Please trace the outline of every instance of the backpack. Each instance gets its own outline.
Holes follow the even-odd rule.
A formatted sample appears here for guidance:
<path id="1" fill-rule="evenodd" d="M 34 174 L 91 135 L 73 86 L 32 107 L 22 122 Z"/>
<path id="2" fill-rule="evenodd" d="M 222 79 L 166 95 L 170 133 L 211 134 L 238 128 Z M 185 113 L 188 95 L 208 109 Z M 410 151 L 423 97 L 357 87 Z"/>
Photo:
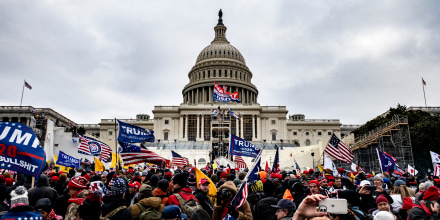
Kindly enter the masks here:
<path id="1" fill-rule="evenodd" d="M 155 220 L 160 220 L 161 218 L 161 213 L 156 210 L 155 208 L 151 207 L 146 207 L 143 205 L 139 203 L 136 203 L 136 204 L 139 208 L 140 209 L 140 213 L 138 219 L 141 220 L 150 220 L 148 219 Z"/>
<path id="2" fill-rule="evenodd" d="M 103 220 L 109 220 L 118 212 L 123 209 L 128 208 L 125 206 L 121 206 L 117 208 L 109 213 L 105 216 L 102 216 L 98 219 Z"/>
<path id="3" fill-rule="evenodd" d="M 183 213 L 187 215 L 189 219 L 191 217 L 195 210 L 200 209 L 201 209 L 201 207 L 197 201 L 196 199 L 190 199 L 186 201 L 183 198 L 180 194 L 176 193 L 174 194 L 178 200 L 179 201 L 182 212 Z"/>

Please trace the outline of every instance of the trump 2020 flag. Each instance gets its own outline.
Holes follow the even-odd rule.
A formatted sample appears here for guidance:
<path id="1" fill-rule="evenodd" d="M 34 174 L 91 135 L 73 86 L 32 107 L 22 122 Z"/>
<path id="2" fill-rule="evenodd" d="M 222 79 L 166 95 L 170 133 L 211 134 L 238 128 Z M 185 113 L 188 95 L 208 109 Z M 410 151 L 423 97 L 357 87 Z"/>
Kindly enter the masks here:
<path id="1" fill-rule="evenodd" d="M 231 134 L 230 139 L 229 147 L 229 151 L 230 155 L 244 156 L 256 158 L 261 149 L 258 148 L 253 144 L 243 139 Z"/>
<path id="2" fill-rule="evenodd" d="M 155 142 L 154 131 L 150 131 L 144 128 L 134 125 L 122 122 L 122 121 L 117 120 L 117 121 L 119 125 L 119 131 L 118 140 L 119 142 L 128 143 L 138 143 L 146 141 L 147 142 Z"/>
<path id="3" fill-rule="evenodd" d="M 216 101 L 226 102 L 235 101 L 238 103 L 242 103 L 241 102 L 238 98 L 239 94 L 238 92 L 230 93 L 226 91 L 226 87 L 224 85 L 223 87 L 216 83 L 215 81 L 214 85 L 213 100 Z"/>
<path id="4" fill-rule="evenodd" d="M 80 168 L 81 165 L 80 164 L 81 160 L 66 154 L 64 152 L 60 151 L 59 150 L 59 155 L 57 160 L 56 163 L 58 165 L 68 167 L 73 167 Z"/>
<path id="5" fill-rule="evenodd" d="M 81 153 L 87 155 L 93 156 L 97 156 L 99 155 L 101 160 L 105 162 L 110 162 L 111 160 L 111 155 L 112 151 L 110 147 L 104 143 L 89 137 L 79 135 L 81 141 L 79 146 L 78 149 L 78 153 Z"/>
<path id="6" fill-rule="evenodd" d="M 40 142 L 31 128 L 23 124 L 14 122 L 0 122 L 0 168 L 3 169 L 11 170 L 36 177 L 38 179 L 46 162 L 44 149 L 40 146 Z"/>
<path id="7" fill-rule="evenodd" d="M 387 172 L 391 173 L 394 169 L 395 165 L 395 161 L 389 156 L 381 151 L 377 149 L 377 152 L 379 160 L 381 166 L 382 172 Z"/>

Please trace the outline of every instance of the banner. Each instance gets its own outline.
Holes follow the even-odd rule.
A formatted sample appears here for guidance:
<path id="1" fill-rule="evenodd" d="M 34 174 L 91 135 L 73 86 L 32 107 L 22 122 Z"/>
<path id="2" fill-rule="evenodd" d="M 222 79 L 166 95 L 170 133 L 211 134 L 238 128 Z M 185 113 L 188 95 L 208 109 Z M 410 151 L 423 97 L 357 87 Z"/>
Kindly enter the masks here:
<path id="1" fill-rule="evenodd" d="M 440 155 L 434 152 L 430 151 L 432 162 L 433 163 L 440 163 Z"/>
<path id="2" fill-rule="evenodd" d="M 324 161 L 323 170 L 328 169 L 332 170 L 333 174 L 333 176 L 337 176 L 338 174 L 337 168 L 336 167 L 332 160 L 325 154 L 324 155 Z"/>
<path id="3" fill-rule="evenodd" d="M 46 162 L 44 149 L 40 146 L 40 142 L 32 129 L 23 124 L 14 122 L 0 122 L 0 168 L 5 169 L 12 170 L 36 177 L 38 179 Z"/>
<path id="4" fill-rule="evenodd" d="M 227 102 L 236 101 L 237 103 L 241 103 L 241 102 L 238 98 L 239 94 L 238 92 L 230 93 L 226 91 L 226 86 L 224 86 L 222 87 L 215 82 L 214 85 L 213 100 L 216 101 Z"/>
<path id="5" fill-rule="evenodd" d="M 144 128 L 134 125 L 122 122 L 122 121 L 117 120 L 119 127 L 118 141 L 120 142 L 127 143 L 138 143 L 146 141 L 147 142 L 155 142 L 154 131 L 150 131 Z"/>
<path id="6" fill-rule="evenodd" d="M 73 157 L 64 153 L 65 152 L 59 151 L 59 155 L 57 160 L 56 163 L 58 165 L 68 167 L 73 167 L 80 168 L 81 165 L 80 164 L 81 160 Z"/>
<path id="7" fill-rule="evenodd" d="M 413 167 L 408 164 L 408 173 L 409 173 L 414 176 L 416 176 L 418 173 L 418 171 Z"/>
<path id="8" fill-rule="evenodd" d="M 78 153 L 84 154 L 86 155 L 95 156 L 99 155 L 100 159 L 104 161 L 105 162 L 110 162 L 111 160 L 111 155 L 112 151 L 110 147 L 106 144 L 102 142 L 86 136 L 79 135 L 81 141 L 79 146 L 78 147 Z"/>
<path id="9" fill-rule="evenodd" d="M 381 151 L 377 149 L 376 148 L 378 156 L 382 171 L 383 172 L 387 172 L 392 173 L 395 167 L 395 163 L 393 159 L 389 156 Z"/>
<path id="10" fill-rule="evenodd" d="M 236 136 L 231 134 L 230 138 L 229 149 L 229 154 L 232 155 L 244 156 L 256 158 L 257 156 L 260 151 L 260 149 L 258 148 L 253 144 L 247 141 Z"/>

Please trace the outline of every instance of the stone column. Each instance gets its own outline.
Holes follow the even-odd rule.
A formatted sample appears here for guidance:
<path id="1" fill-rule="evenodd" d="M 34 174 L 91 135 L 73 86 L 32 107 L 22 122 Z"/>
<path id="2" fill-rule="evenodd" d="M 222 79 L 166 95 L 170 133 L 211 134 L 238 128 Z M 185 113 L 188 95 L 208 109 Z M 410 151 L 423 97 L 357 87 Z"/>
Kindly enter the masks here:
<path id="1" fill-rule="evenodd" d="M 240 119 L 240 125 L 241 123 L 240 129 L 241 127 L 240 134 L 239 136 L 241 137 L 244 137 L 244 132 L 242 131 L 244 131 L 243 127 L 243 123 L 244 117 L 243 116 L 245 115 L 242 116 L 243 118 Z"/>
<path id="2" fill-rule="evenodd" d="M 194 103 L 198 104 L 199 102 L 199 90 L 197 87 L 196 92 L 196 102 Z"/>
<path id="3" fill-rule="evenodd" d="M 256 134 L 255 129 L 255 115 L 252 115 L 252 140 L 255 140 L 256 139 L 256 135 L 254 134 Z"/>
<path id="4" fill-rule="evenodd" d="M 179 139 L 183 139 L 183 122 L 184 118 L 182 114 L 180 117 L 180 118 L 179 133 L 179 137 L 178 135 Z"/>
<path id="5" fill-rule="evenodd" d="M 185 136 L 184 136 L 187 141 L 188 139 L 188 115 L 185 115 L 185 120 L 184 118 L 185 122 Z"/>
<path id="6" fill-rule="evenodd" d="M 204 123 L 204 114 L 202 114 L 202 116 L 201 121 L 202 119 L 201 124 L 201 141 L 204 141 L 204 126 L 205 128 Z"/>
<path id="7" fill-rule="evenodd" d="M 261 121 L 261 117 L 259 116 L 257 116 L 257 128 L 258 134 L 256 135 L 260 137 L 258 138 L 256 138 L 262 140 L 262 134 Z"/>
<path id="8" fill-rule="evenodd" d="M 209 97 L 209 102 L 207 103 L 212 103 L 213 98 L 212 95 L 212 87 L 209 87 L 209 95 L 208 93 Z"/>
<path id="9" fill-rule="evenodd" d="M 199 127 L 200 129 L 199 125 L 200 117 L 201 116 L 197 115 L 197 120 L 196 124 L 197 122 L 196 130 L 197 128 L 196 135 L 196 141 L 199 137 L 199 129 L 200 131 Z"/>

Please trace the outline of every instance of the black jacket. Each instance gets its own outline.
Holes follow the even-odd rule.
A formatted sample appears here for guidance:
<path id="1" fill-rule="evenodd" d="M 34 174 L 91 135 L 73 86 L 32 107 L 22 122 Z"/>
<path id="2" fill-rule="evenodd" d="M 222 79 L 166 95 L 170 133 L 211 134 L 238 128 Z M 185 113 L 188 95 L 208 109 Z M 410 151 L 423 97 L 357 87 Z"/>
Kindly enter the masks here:
<path id="1" fill-rule="evenodd" d="M 112 211 L 116 209 L 121 206 L 126 206 L 126 202 L 125 201 L 122 197 L 114 196 L 104 196 L 102 201 L 103 203 L 101 216 L 103 217 L 110 213 Z M 131 212 L 128 208 L 124 208 L 118 212 L 109 219 L 114 220 L 131 220 L 132 216 Z"/>
<path id="2" fill-rule="evenodd" d="M 437 213 L 438 212 L 431 212 L 427 207 L 427 206 L 422 203 L 417 202 L 413 208 L 411 210 L 408 217 L 409 220 L 429 220 L 427 219 L 434 220 L 438 220 Z"/>
<path id="3" fill-rule="evenodd" d="M 207 194 L 203 192 L 199 189 L 197 189 L 194 194 L 198 201 L 200 205 L 201 205 L 204 210 L 208 212 L 209 216 L 212 216 L 214 210 L 212 201 L 211 200 L 207 195 Z"/>
<path id="4" fill-rule="evenodd" d="M 54 189 L 50 187 L 49 183 L 49 179 L 46 175 L 42 174 L 39 179 L 37 183 L 37 186 L 29 190 L 28 193 L 29 204 L 30 206 L 34 206 L 38 199 L 45 198 L 46 198 L 50 199 L 52 206 L 55 204 L 56 200 L 58 197 L 58 193 Z"/>
<path id="5" fill-rule="evenodd" d="M 277 220 L 277 217 L 275 216 L 276 208 L 271 207 L 271 205 L 277 205 L 279 199 L 273 196 L 268 196 L 270 197 L 267 197 L 258 201 L 256 210 L 256 214 L 254 217 L 254 219 L 259 220 Z"/>

